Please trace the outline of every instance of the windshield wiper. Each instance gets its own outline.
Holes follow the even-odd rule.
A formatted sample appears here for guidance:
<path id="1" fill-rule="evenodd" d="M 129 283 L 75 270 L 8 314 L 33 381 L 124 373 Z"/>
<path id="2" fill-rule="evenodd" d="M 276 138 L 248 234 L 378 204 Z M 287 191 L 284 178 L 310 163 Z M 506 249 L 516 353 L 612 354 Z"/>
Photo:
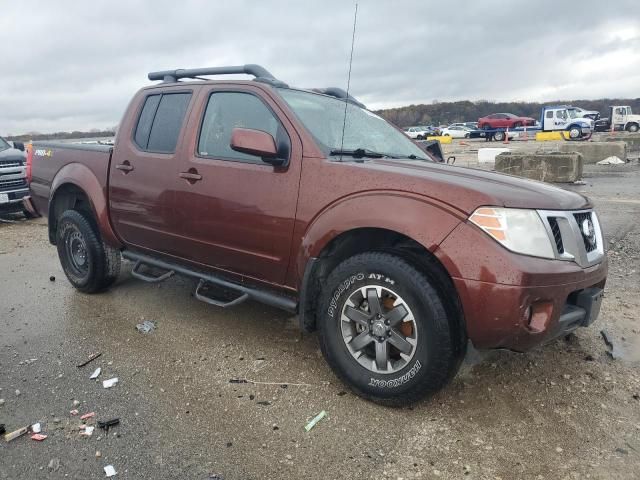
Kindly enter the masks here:
<path id="1" fill-rule="evenodd" d="M 340 155 L 351 156 L 354 158 L 398 158 L 392 155 L 361 148 L 355 149 L 334 149 L 330 151 L 330 155 Z"/>

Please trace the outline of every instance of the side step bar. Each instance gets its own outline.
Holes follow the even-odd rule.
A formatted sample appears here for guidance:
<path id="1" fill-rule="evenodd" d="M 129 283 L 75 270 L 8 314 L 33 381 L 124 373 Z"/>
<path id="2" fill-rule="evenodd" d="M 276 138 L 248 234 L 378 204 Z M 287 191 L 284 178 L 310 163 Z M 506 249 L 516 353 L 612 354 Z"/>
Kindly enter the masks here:
<path id="1" fill-rule="evenodd" d="M 264 290 L 249 287 L 234 283 L 214 275 L 196 271 L 180 265 L 167 262 L 159 259 L 125 250 L 121 253 L 124 258 L 136 262 L 132 271 L 133 276 L 144 281 L 157 282 L 167 279 L 175 273 L 200 280 L 195 293 L 196 298 L 210 304 L 223 307 L 229 307 L 250 299 L 293 313 L 297 313 L 297 302 L 291 298 Z M 234 291 L 238 296 L 229 301 L 223 301 L 209 297 L 200 291 L 208 283 Z M 154 267 L 167 271 L 158 276 L 153 276 L 142 273 L 138 270 L 143 265 Z"/>

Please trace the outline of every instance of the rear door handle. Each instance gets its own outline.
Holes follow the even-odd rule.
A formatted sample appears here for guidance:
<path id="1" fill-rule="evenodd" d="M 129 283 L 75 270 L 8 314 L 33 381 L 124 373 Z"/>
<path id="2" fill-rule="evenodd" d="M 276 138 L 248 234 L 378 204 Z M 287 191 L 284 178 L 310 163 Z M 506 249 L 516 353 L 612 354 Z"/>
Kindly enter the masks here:
<path id="1" fill-rule="evenodd" d="M 124 172 L 125 174 L 129 172 L 134 170 L 134 166 L 130 165 L 129 161 L 125 161 L 121 164 L 117 164 L 115 168 Z"/>
<path id="2" fill-rule="evenodd" d="M 189 181 L 193 183 L 193 182 L 202 180 L 202 175 L 201 175 L 195 171 L 189 171 L 187 172 L 180 172 L 179 175 L 180 177 Z"/>

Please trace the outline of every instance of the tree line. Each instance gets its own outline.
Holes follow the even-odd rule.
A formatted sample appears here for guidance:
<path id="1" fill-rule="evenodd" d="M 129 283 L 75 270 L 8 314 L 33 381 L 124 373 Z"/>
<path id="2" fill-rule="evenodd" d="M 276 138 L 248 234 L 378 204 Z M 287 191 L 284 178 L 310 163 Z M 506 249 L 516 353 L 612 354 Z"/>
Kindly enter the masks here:
<path id="1" fill-rule="evenodd" d="M 23 142 L 43 140 L 81 139 L 86 138 L 91 138 L 112 137 L 115 135 L 115 131 L 111 130 L 103 130 L 103 131 L 94 129 L 90 131 L 77 131 L 65 132 L 45 133 L 31 132 L 19 135 L 10 135 L 6 137 L 6 140 Z"/>
<path id="2" fill-rule="evenodd" d="M 609 99 L 587 100 L 561 100 L 541 103 L 533 102 L 495 102 L 484 100 L 475 101 L 437 102 L 430 104 L 422 104 L 379 110 L 374 112 L 401 128 L 410 126 L 429 125 L 448 125 L 455 122 L 465 122 L 476 121 L 481 117 L 494 113 L 507 113 L 539 119 L 542 107 L 546 105 L 570 105 L 600 112 L 602 117 L 609 117 L 609 105 L 630 105 L 634 113 L 640 113 L 640 98 L 634 99 Z"/>

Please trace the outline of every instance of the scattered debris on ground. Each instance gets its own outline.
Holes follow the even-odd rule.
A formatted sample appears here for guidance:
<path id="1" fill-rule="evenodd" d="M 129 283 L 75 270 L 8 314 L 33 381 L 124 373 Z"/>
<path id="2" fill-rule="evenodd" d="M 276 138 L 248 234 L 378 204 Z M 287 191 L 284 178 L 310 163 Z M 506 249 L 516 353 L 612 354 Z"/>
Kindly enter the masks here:
<path id="1" fill-rule="evenodd" d="M 326 411 L 323 410 L 317 415 L 304 427 L 305 431 L 309 432 L 312 428 L 314 428 L 316 424 L 326 416 Z"/>
<path id="2" fill-rule="evenodd" d="M 26 426 L 19 429 L 9 433 L 6 433 L 4 436 L 5 441 L 9 442 L 27 433 L 28 431 L 28 426 L 27 428 Z"/>
<path id="3" fill-rule="evenodd" d="M 60 461 L 58 458 L 54 458 L 50 460 L 47 467 L 49 471 L 53 471 L 53 472 L 57 471 L 60 467 Z"/>
<path id="4" fill-rule="evenodd" d="M 48 435 L 36 433 L 31 436 L 31 439 L 37 441 L 42 441 L 46 439 Z"/>
<path id="5" fill-rule="evenodd" d="M 104 472 L 105 470 L 106 477 L 110 477 L 115 476 L 117 472 L 116 472 L 115 468 L 111 465 L 108 465 L 104 467 Z"/>
<path id="6" fill-rule="evenodd" d="M 605 343 L 609 349 L 607 353 L 613 360 L 622 358 L 622 352 L 616 342 L 614 342 L 612 336 L 604 329 L 600 331 L 600 332 Z"/>
<path id="7" fill-rule="evenodd" d="M 625 162 L 618 157 L 616 156 L 611 156 L 597 162 L 598 165 L 611 165 L 624 164 Z"/>
<path id="8" fill-rule="evenodd" d="M 103 354 L 99 352 L 98 352 L 89 356 L 89 357 L 86 361 L 82 363 L 77 365 L 78 368 L 84 367 L 85 366 L 91 362 L 98 358 Z"/>
<path id="9" fill-rule="evenodd" d="M 103 381 L 103 387 L 106 389 L 110 388 L 114 386 L 118 383 L 118 379 L 119 378 L 116 377 L 106 380 Z"/>
<path id="10" fill-rule="evenodd" d="M 98 367 L 91 375 L 89 378 L 92 379 L 97 379 L 101 372 L 101 367 Z"/>
<path id="11" fill-rule="evenodd" d="M 147 334 L 151 332 L 157 328 L 156 323 L 152 321 L 146 320 L 136 325 L 136 329 L 141 333 L 143 334 Z"/>
<path id="12" fill-rule="evenodd" d="M 99 428 L 104 429 L 108 434 L 109 429 L 114 426 L 118 425 L 120 423 L 120 419 L 118 418 L 115 418 L 104 421 L 98 421 L 97 424 Z"/>

